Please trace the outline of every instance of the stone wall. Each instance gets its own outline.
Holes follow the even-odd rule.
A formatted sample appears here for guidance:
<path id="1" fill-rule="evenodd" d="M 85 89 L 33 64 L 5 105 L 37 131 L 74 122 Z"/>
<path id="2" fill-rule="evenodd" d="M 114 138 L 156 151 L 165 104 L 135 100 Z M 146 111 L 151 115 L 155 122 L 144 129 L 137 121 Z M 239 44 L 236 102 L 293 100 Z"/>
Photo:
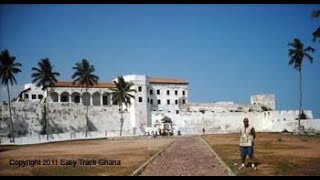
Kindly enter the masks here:
<path id="1" fill-rule="evenodd" d="M 202 127 L 210 134 L 239 132 L 239 128 L 243 125 L 242 121 L 245 117 L 249 118 L 249 123 L 255 127 L 256 131 L 261 132 L 280 132 L 284 130 L 293 131 L 297 129 L 298 123 L 297 119 L 299 111 L 276 111 L 254 112 L 240 112 L 190 111 L 187 112 L 183 111 L 177 113 L 176 111 L 151 111 L 152 127 L 141 127 L 141 129 L 136 129 L 132 122 L 132 113 L 128 112 L 124 112 L 124 117 L 123 136 L 134 136 L 145 135 L 146 130 L 158 130 L 155 126 L 157 120 L 159 121 L 165 116 L 172 119 L 175 136 L 180 131 L 182 135 L 193 134 L 202 134 Z M 84 133 L 86 124 L 85 114 L 86 116 L 86 107 L 80 104 L 68 103 L 50 103 L 48 108 L 49 130 L 52 138 L 64 133 L 67 138 L 72 133 Z M 43 127 L 43 104 L 35 102 L 14 102 L 12 105 L 12 111 L 14 122 L 14 127 L 17 137 L 27 136 L 34 137 L 37 139 Z M 120 125 L 120 114 L 117 106 L 108 105 L 110 106 L 89 106 L 89 118 L 88 125 L 90 132 L 99 132 L 114 136 L 119 135 Z M 9 114 L 7 105 L 0 105 L 0 132 L 2 137 L 6 137 L 10 133 L 9 124 Z M 305 120 L 301 120 L 301 124 L 305 126 L 305 129 L 310 129 L 320 130 L 320 121 L 313 120 L 312 112 L 306 110 L 305 113 L 311 119 Z M 98 135 L 102 137 L 105 135 Z"/>
<path id="2" fill-rule="evenodd" d="M 289 131 L 294 131 L 298 126 L 298 121 L 295 119 L 298 117 L 299 111 L 276 111 L 254 112 L 219 112 L 205 111 L 204 113 L 196 111 L 186 112 L 182 112 L 178 114 L 174 113 L 162 112 L 158 111 L 154 111 L 152 114 L 153 124 L 155 124 L 156 120 L 160 121 L 164 116 L 171 118 L 174 125 L 174 133 L 177 134 L 179 130 L 183 134 L 202 134 L 202 128 L 205 128 L 206 132 L 211 134 L 221 133 L 225 133 L 238 132 L 240 127 L 243 125 L 243 120 L 245 117 L 249 118 L 250 124 L 255 127 L 256 130 L 262 132 L 280 132 L 285 129 Z M 305 120 L 301 120 L 301 124 L 307 126 L 304 128 L 312 127 L 311 124 L 313 124 L 315 128 L 319 128 L 316 130 L 320 130 L 320 125 L 314 125 L 318 122 L 314 122 L 311 111 L 304 111 L 311 119 Z"/>
<path id="3" fill-rule="evenodd" d="M 264 107 L 269 108 L 272 110 L 275 110 L 275 95 L 273 94 L 261 94 L 259 95 L 254 95 L 250 97 L 250 101 L 252 105 L 266 106 Z"/>
<path id="4" fill-rule="evenodd" d="M 49 132 L 54 134 L 58 133 L 73 132 L 81 132 L 85 131 L 86 123 L 85 114 L 86 116 L 86 106 L 72 103 L 58 103 L 60 104 L 50 103 L 48 108 Z M 14 102 L 12 105 L 12 112 L 14 123 L 14 128 L 17 136 L 40 134 L 43 127 L 43 104 L 32 102 Z M 89 106 L 89 118 L 88 125 L 89 131 L 102 131 L 119 132 L 120 128 L 120 114 L 118 110 L 118 106 Z M 8 106 L 4 105 L 0 106 L 2 110 L 0 126 L 0 131 L 2 136 L 7 136 L 10 131 L 9 128 L 9 115 Z M 123 134 L 128 134 L 135 135 L 131 126 L 130 116 L 128 112 L 124 112 L 124 117 Z"/>

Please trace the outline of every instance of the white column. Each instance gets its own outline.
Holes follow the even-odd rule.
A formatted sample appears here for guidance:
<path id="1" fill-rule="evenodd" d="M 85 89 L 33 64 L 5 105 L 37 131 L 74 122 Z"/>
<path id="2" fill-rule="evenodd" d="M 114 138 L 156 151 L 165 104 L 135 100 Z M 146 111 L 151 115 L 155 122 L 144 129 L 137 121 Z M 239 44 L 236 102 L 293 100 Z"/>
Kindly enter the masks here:
<path id="1" fill-rule="evenodd" d="M 100 106 L 104 105 L 103 104 L 103 94 L 100 94 Z"/>
<path id="2" fill-rule="evenodd" d="M 110 94 L 108 100 L 109 98 L 109 103 L 107 104 L 113 105 L 112 98 L 112 94 Z"/>
<path id="3" fill-rule="evenodd" d="M 90 105 L 89 103 L 90 106 L 93 105 L 93 95 L 90 95 Z"/>

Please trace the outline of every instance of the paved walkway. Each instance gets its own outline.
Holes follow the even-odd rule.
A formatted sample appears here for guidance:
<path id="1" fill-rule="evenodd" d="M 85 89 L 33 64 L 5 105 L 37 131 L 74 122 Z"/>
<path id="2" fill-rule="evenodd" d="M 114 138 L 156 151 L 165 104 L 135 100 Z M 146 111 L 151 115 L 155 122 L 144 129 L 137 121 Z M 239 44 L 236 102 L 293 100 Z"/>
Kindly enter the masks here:
<path id="1" fill-rule="evenodd" d="M 228 176 L 228 172 L 226 168 L 220 164 L 218 160 L 211 151 L 207 144 L 199 137 L 185 137 L 181 138 L 178 138 L 175 143 L 165 150 L 149 164 L 145 168 L 139 175 L 146 176 Z"/>

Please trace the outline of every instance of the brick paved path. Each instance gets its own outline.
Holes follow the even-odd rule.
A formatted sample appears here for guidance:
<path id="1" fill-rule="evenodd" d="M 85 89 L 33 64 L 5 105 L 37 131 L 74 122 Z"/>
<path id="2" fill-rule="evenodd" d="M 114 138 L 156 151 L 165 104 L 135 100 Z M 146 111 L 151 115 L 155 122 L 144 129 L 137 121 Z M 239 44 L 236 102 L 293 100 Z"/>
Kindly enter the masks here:
<path id="1" fill-rule="evenodd" d="M 185 137 L 181 138 L 178 138 L 175 143 L 165 150 L 149 164 L 145 168 L 139 175 L 146 176 L 208 176 L 227 176 L 228 172 L 219 162 L 212 153 L 208 146 L 198 137 Z"/>

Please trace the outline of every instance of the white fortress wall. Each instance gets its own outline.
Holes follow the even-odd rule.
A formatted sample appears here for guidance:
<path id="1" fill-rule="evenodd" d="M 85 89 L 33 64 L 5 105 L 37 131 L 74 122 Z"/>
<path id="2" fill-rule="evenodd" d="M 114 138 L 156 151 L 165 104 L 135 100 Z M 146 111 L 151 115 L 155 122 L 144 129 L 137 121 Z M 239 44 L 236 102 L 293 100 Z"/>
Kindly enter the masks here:
<path id="1" fill-rule="evenodd" d="M 144 129 L 147 125 L 151 118 L 148 113 L 147 100 L 147 95 L 148 89 L 146 77 L 145 75 L 127 75 L 122 77 L 127 81 L 131 82 L 134 84 L 132 88 L 136 90 L 136 93 L 131 94 L 135 95 L 135 99 L 131 99 L 131 103 L 132 103 L 129 109 L 130 113 L 131 123 L 131 127 L 130 127 L 134 132 L 135 135 L 140 135 L 144 134 Z"/>
<path id="2" fill-rule="evenodd" d="M 197 112 L 182 112 L 178 114 L 173 112 L 169 113 L 164 111 L 153 111 L 152 114 L 153 123 L 158 120 L 165 116 L 171 118 L 174 124 L 174 131 L 176 135 L 179 130 L 183 134 L 202 134 L 202 128 L 205 128 L 206 133 L 212 134 L 219 133 L 223 133 L 238 132 L 240 127 L 243 125 L 243 120 L 246 116 L 249 120 L 249 123 L 254 126 L 257 132 L 281 132 L 285 129 L 289 131 L 293 131 L 297 128 L 298 124 L 298 120 L 295 119 L 298 115 L 299 111 L 277 111 L 255 112 L 218 112 L 206 111 L 205 113 Z M 309 127 L 313 127 L 317 130 L 320 130 L 320 125 L 314 126 L 312 125 L 316 123 L 311 119 L 306 120 L 301 120 L 301 124 L 306 126 L 305 128 Z M 312 117 L 311 111 L 305 111 L 305 113 Z"/>
<path id="3" fill-rule="evenodd" d="M 272 109 L 273 110 L 275 110 L 275 95 L 273 94 L 257 94 L 259 95 L 254 95 L 250 97 L 250 103 L 253 105 L 262 105 Z"/>
<path id="4" fill-rule="evenodd" d="M 50 132 L 53 133 L 76 132 L 81 132 L 85 131 L 86 119 L 85 120 L 86 110 L 86 106 L 72 103 L 50 103 L 49 106 L 48 117 L 50 125 Z M 23 135 L 39 134 L 42 128 L 41 122 L 43 121 L 42 113 L 44 105 L 36 102 L 14 102 L 12 105 L 12 111 L 15 131 Z M 89 121 L 88 125 L 90 131 L 107 131 L 111 133 L 119 133 L 120 127 L 120 114 L 117 106 L 113 106 L 89 106 Z M 9 115 L 8 106 L 4 105 L 1 105 L 2 111 L 2 120 L 0 131 L 10 132 L 9 127 Z M 124 118 L 123 133 L 124 135 L 128 134 L 132 135 L 130 114 L 127 111 L 123 114 Z"/>

